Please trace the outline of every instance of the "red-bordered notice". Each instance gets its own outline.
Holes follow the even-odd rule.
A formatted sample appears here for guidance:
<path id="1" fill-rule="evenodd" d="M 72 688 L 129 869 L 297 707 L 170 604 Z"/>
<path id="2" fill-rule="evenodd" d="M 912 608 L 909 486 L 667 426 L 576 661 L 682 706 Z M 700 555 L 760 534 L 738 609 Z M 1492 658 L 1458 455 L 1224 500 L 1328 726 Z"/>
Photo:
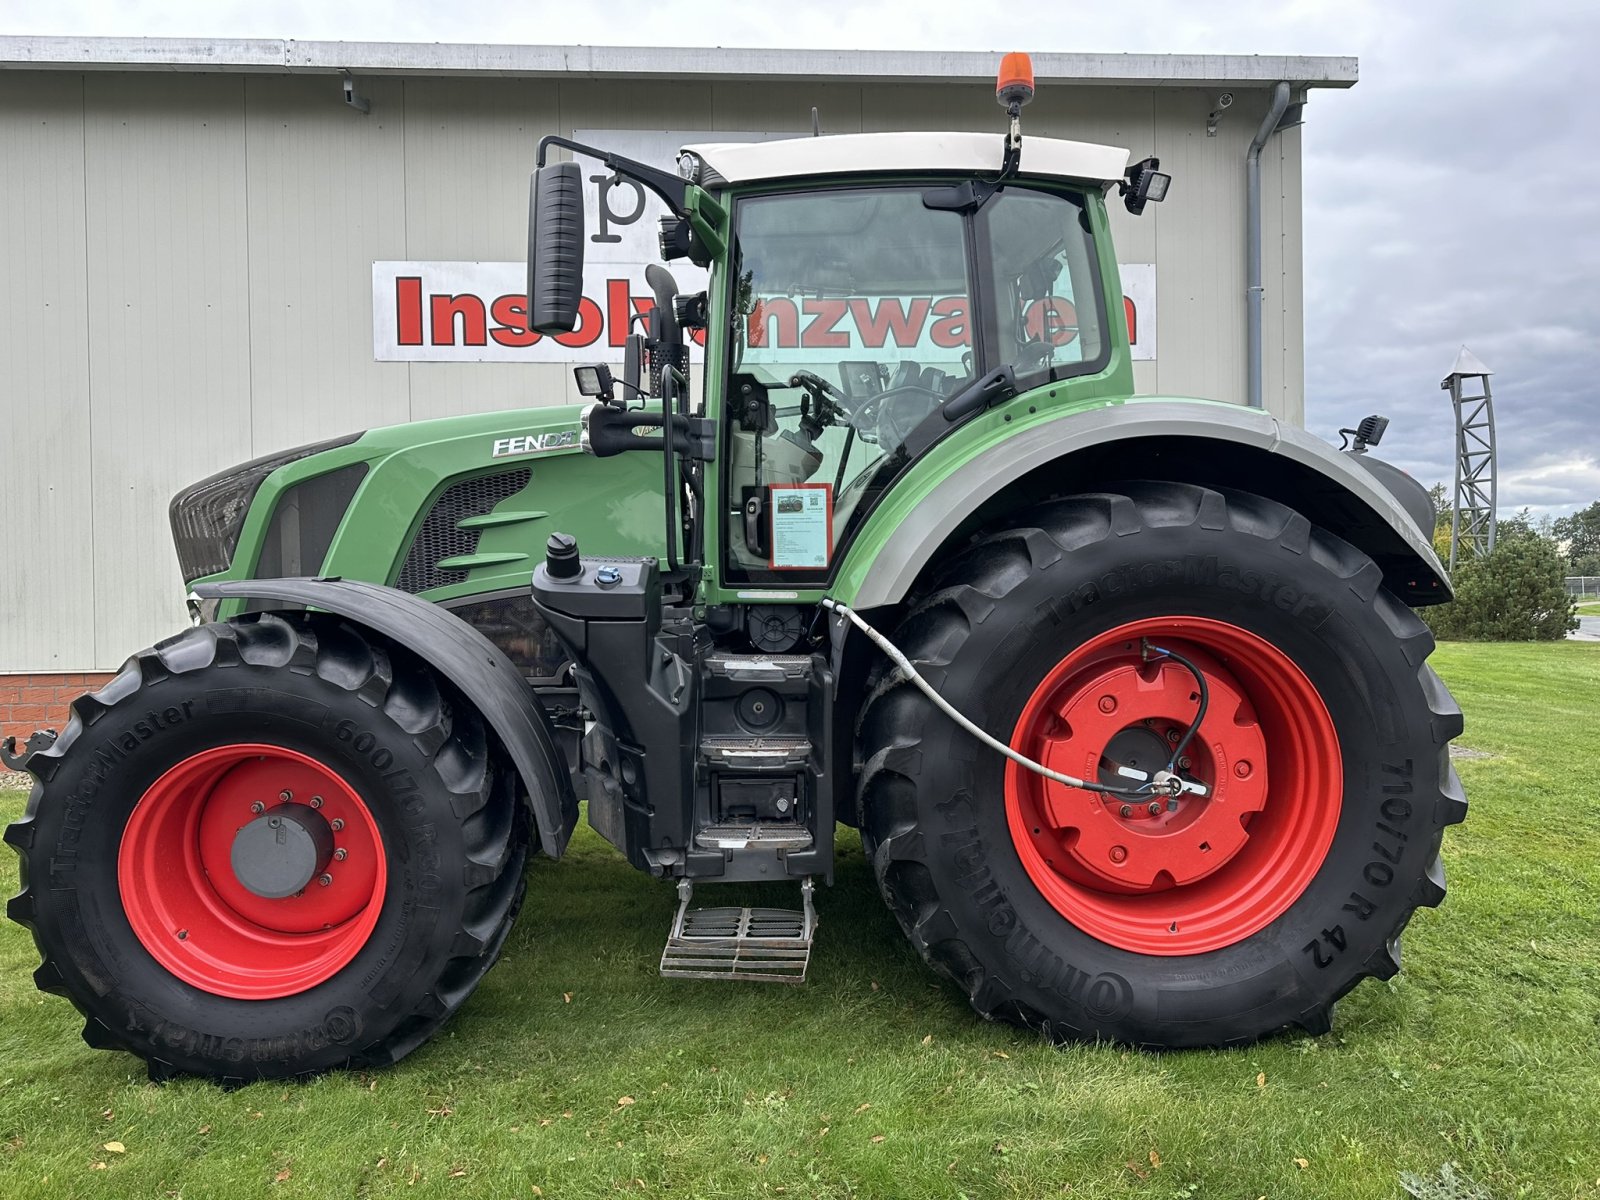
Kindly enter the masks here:
<path id="1" fill-rule="evenodd" d="M 769 489 L 771 546 L 769 564 L 773 570 L 825 570 L 829 566 L 832 544 L 833 491 L 830 484 L 770 484 Z"/>

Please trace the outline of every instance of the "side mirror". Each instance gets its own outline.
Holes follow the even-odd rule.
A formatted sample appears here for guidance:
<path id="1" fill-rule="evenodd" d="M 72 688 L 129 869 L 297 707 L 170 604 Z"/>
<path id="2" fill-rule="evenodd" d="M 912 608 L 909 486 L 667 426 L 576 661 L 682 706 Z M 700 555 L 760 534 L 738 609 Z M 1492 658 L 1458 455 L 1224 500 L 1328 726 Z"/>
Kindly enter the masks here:
<path id="1" fill-rule="evenodd" d="M 575 327 L 583 286 L 584 226 L 581 166 L 574 161 L 547 164 L 537 169 L 531 178 L 529 219 L 528 278 L 530 329 L 543 334 L 570 332 Z"/>

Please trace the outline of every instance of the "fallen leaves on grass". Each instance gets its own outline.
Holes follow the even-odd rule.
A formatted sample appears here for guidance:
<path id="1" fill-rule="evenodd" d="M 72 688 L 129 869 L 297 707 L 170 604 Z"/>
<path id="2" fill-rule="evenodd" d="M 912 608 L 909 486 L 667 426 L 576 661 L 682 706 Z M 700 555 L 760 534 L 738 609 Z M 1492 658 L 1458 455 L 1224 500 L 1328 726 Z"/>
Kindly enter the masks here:
<path id="1" fill-rule="evenodd" d="M 620 1108 L 632 1106 L 636 1103 L 635 1098 L 630 1095 L 624 1095 L 617 1100 L 616 1105 Z"/>
<path id="2" fill-rule="evenodd" d="M 455 1110 L 447 1102 L 436 1108 L 429 1108 L 426 1110 L 429 1116 L 434 1117 L 447 1117 L 452 1116 Z"/>
<path id="3" fill-rule="evenodd" d="M 1125 1164 L 1126 1168 L 1142 1181 L 1147 1181 L 1151 1173 L 1134 1159 L 1129 1159 Z"/>
<path id="4" fill-rule="evenodd" d="M 864 1102 L 858 1106 L 854 1111 L 856 1116 L 865 1112 L 871 1108 L 870 1102 Z"/>
<path id="5" fill-rule="evenodd" d="M 562 995 L 564 1003 L 568 1004 L 572 1004 L 573 992 L 563 992 Z"/>
<path id="6" fill-rule="evenodd" d="M 879 1134 L 871 1137 L 870 1141 L 873 1144 L 880 1144 L 885 1141 L 885 1135 Z"/>
<path id="7" fill-rule="evenodd" d="M 1259 1072 L 1256 1078 L 1256 1085 L 1258 1089 L 1266 1087 L 1267 1078 L 1265 1072 Z"/>
<path id="8" fill-rule="evenodd" d="M 1309 1161 L 1305 1158 L 1301 1157 L 1295 1157 L 1293 1160 L 1297 1167 L 1302 1170 L 1308 1169 L 1310 1165 Z"/>
<path id="9" fill-rule="evenodd" d="M 933 1042 L 933 1036 L 931 1033 L 924 1036 L 921 1042 L 922 1046 L 930 1046 Z"/>
<path id="10" fill-rule="evenodd" d="M 287 1181 L 291 1178 L 291 1170 L 287 1167 L 279 1170 L 274 1176 L 274 1183 L 283 1183 Z"/>
<path id="11" fill-rule="evenodd" d="M 1149 1152 L 1148 1157 L 1150 1164 L 1153 1168 L 1159 1168 L 1162 1163 L 1161 1157 L 1156 1149 L 1152 1148 Z"/>
<path id="12" fill-rule="evenodd" d="M 126 1146 L 120 1141 L 109 1141 L 102 1147 L 108 1152 L 116 1154 L 122 1154 L 126 1152 Z"/>

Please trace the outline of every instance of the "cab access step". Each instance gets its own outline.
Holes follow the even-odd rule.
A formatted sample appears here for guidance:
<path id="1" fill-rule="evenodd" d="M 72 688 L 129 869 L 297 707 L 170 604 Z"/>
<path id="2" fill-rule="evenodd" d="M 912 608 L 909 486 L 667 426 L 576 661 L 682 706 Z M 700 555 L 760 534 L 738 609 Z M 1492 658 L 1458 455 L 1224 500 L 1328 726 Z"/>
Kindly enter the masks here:
<path id="1" fill-rule="evenodd" d="M 687 877 L 678 882 L 679 904 L 659 967 L 663 977 L 754 981 L 799 984 L 805 981 L 818 920 L 813 903 L 814 884 L 809 876 L 801 882 L 802 910 L 747 907 L 691 908 L 693 885 Z"/>

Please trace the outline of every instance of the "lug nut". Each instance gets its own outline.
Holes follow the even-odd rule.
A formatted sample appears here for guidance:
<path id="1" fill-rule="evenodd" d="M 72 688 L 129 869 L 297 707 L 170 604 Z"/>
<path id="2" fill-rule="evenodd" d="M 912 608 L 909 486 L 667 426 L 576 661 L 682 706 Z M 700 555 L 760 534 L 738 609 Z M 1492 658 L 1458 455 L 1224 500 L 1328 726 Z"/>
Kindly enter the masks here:
<path id="1" fill-rule="evenodd" d="M 1120 815 L 1125 818 L 1132 817 L 1132 809 L 1131 805 L 1123 804 L 1120 809 Z"/>
<path id="2" fill-rule="evenodd" d="M 1158 816 L 1162 810 L 1162 804 L 1158 801 L 1153 801 L 1148 806 L 1148 811 L 1151 816 Z"/>
<path id="3" fill-rule="evenodd" d="M 341 830 L 345 827 L 345 823 L 342 818 L 334 818 L 330 823 L 331 829 L 336 832 Z"/>
<path id="4" fill-rule="evenodd" d="M 1117 863 L 1121 863 L 1125 861 L 1127 857 L 1127 851 L 1123 846 L 1117 845 L 1110 848 L 1109 855 L 1112 862 Z"/>
<path id="5" fill-rule="evenodd" d="M 319 885 L 324 887 L 329 886 L 332 882 L 332 878 L 331 874 L 323 873 L 318 880 Z"/>
<path id="6" fill-rule="evenodd" d="M 1241 779 L 1248 778 L 1251 774 L 1253 770 L 1252 764 L 1247 760 L 1239 760 L 1234 766 L 1234 774 Z"/>
<path id="7" fill-rule="evenodd" d="M 344 848 L 339 848 L 334 851 L 333 856 L 335 860 L 340 861 L 346 860 L 348 856 L 348 851 Z"/>
<path id="8" fill-rule="evenodd" d="M 264 802 L 259 801 L 251 802 L 250 809 L 252 813 L 258 814 L 264 811 L 265 806 Z"/>
<path id="9" fill-rule="evenodd" d="M 293 796 L 292 792 L 286 790 L 280 791 L 279 798 L 281 802 L 288 802 L 292 800 Z"/>
<path id="10" fill-rule="evenodd" d="M 318 796 L 313 796 L 309 803 L 311 808 L 316 809 L 320 809 L 323 805 L 324 802 L 322 797 Z"/>
<path id="11" fill-rule="evenodd" d="M 1188 756 L 1183 756 L 1178 759 L 1177 766 L 1184 771 L 1190 769 L 1192 762 Z"/>
<path id="12" fill-rule="evenodd" d="M 1099 698 L 1098 705 L 1100 712 L 1109 714 L 1114 712 L 1117 707 L 1117 702 L 1114 696 L 1108 694 Z"/>
<path id="13" fill-rule="evenodd" d="M 1180 733 L 1175 729 L 1169 729 L 1166 735 L 1168 742 L 1175 745 L 1180 740 Z"/>

